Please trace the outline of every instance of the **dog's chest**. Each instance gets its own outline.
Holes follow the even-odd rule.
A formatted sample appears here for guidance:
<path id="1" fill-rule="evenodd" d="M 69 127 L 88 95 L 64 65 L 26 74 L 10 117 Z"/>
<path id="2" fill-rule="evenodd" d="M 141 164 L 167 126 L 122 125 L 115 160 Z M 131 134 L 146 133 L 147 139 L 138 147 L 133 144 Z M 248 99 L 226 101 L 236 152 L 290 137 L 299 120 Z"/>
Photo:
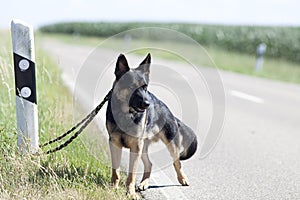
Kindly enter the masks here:
<path id="1" fill-rule="evenodd" d="M 145 125 L 146 115 L 143 113 L 131 113 L 130 116 L 131 114 L 131 118 L 134 124 L 136 124 L 138 126 L 143 126 Z"/>

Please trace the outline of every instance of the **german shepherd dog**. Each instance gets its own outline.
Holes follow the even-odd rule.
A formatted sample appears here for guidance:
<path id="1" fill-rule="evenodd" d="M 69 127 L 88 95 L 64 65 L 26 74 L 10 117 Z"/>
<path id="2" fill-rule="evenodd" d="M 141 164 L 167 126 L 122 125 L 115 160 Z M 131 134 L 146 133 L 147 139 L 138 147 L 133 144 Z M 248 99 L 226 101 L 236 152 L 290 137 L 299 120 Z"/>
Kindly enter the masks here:
<path id="1" fill-rule="evenodd" d="M 113 91 L 108 103 L 106 114 L 106 127 L 109 134 L 109 145 L 111 154 L 112 168 L 112 174 L 111 183 L 114 188 L 118 187 L 120 177 L 119 170 L 122 152 L 122 147 L 129 148 L 130 152 L 129 172 L 126 183 L 127 193 L 131 198 L 136 199 L 140 197 L 136 190 L 135 184 L 136 172 L 139 158 L 141 158 L 144 165 L 144 173 L 141 182 L 136 189 L 142 191 L 147 189 L 152 166 L 148 156 L 148 147 L 151 142 L 161 140 L 166 146 L 172 157 L 174 166 L 179 183 L 184 186 L 188 186 L 187 178 L 182 170 L 180 160 L 185 160 L 189 158 L 196 152 L 197 146 L 197 139 L 195 133 L 187 126 L 173 115 L 166 105 L 150 92 L 147 89 L 149 82 L 150 65 L 151 61 L 151 56 L 149 53 L 138 67 L 133 69 L 129 68 L 128 63 L 125 56 L 121 54 L 117 60 L 115 71 L 115 80 L 113 84 Z M 183 151 L 180 152 L 181 147 L 183 147 Z"/>

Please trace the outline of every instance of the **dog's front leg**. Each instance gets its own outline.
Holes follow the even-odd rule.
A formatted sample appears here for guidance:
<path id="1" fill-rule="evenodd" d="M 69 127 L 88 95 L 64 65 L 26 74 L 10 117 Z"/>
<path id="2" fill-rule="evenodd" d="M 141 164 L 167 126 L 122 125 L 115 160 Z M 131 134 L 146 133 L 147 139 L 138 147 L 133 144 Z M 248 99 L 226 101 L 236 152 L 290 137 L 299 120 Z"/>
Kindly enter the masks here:
<path id="1" fill-rule="evenodd" d="M 133 199 L 140 199 L 140 197 L 138 193 L 137 195 L 135 188 L 136 172 L 138 165 L 138 160 L 140 159 L 144 143 L 143 140 L 137 139 L 134 140 L 136 141 L 131 142 L 130 147 L 130 154 L 129 171 L 127 181 L 126 183 L 127 191 L 128 196 Z"/>
<path id="2" fill-rule="evenodd" d="M 152 164 L 149 158 L 148 151 L 148 149 L 150 142 L 149 140 L 145 140 L 144 143 L 143 149 L 141 157 L 142 160 L 144 165 L 144 172 L 143 177 L 141 182 L 138 186 L 138 190 L 140 191 L 144 191 L 144 190 L 148 189 L 149 185 L 149 180 L 151 172 L 152 166 Z"/>
<path id="3" fill-rule="evenodd" d="M 122 147 L 115 145 L 117 144 L 112 142 L 114 141 L 110 140 L 109 144 L 111 155 L 112 168 L 112 172 L 111 183 L 112 187 L 117 189 L 119 186 L 120 179 L 120 175 L 119 171 L 121 159 L 122 153 Z"/>

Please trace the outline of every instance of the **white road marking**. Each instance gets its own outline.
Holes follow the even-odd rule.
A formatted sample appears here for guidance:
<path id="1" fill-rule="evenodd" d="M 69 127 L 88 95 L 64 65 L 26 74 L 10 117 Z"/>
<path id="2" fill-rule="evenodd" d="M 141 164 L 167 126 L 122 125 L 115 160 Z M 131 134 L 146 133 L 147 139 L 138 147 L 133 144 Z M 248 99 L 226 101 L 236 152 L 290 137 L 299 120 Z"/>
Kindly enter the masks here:
<path id="1" fill-rule="evenodd" d="M 260 98 L 256 96 L 254 96 L 249 94 L 234 90 L 232 90 L 231 89 L 230 94 L 233 96 L 246 100 L 257 103 L 264 103 L 264 99 Z"/>
<path id="2" fill-rule="evenodd" d="M 164 195 L 164 199 L 169 200 L 184 200 L 188 199 L 179 188 L 175 187 L 171 188 L 173 189 L 168 190 L 161 188 L 159 188 L 160 192 Z M 152 178 L 152 181 L 157 185 L 166 185 L 166 186 L 170 184 L 173 185 L 180 185 L 176 182 L 177 183 L 172 182 L 168 176 L 161 170 L 154 172 L 151 174 Z M 176 196 L 174 195 L 175 193 L 176 195 Z"/>

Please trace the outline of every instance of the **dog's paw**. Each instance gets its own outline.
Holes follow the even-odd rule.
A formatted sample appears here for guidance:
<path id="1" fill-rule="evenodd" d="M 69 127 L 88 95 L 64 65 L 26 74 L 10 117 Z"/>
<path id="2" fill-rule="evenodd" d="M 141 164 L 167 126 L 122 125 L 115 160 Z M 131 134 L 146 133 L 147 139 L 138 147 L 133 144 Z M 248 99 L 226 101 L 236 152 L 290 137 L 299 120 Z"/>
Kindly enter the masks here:
<path id="1" fill-rule="evenodd" d="M 182 178 L 178 178 L 179 183 L 183 186 L 189 186 L 189 184 L 187 180 L 188 179 L 184 177 Z"/>
<path id="2" fill-rule="evenodd" d="M 119 181 L 115 181 L 110 184 L 110 185 L 112 189 L 118 189 L 119 187 Z"/>
<path id="3" fill-rule="evenodd" d="M 139 193 L 135 192 L 127 192 L 127 197 L 130 199 L 134 200 L 138 200 L 142 199 L 142 197 Z"/>
<path id="4" fill-rule="evenodd" d="M 146 179 L 142 181 L 137 187 L 137 191 L 146 191 L 144 190 L 148 189 L 149 185 L 149 179 Z"/>
<path id="5" fill-rule="evenodd" d="M 111 189 L 119 190 L 117 189 L 119 189 L 119 185 L 110 184 Z"/>
<path id="6" fill-rule="evenodd" d="M 138 200 L 142 198 L 140 194 L 141 193 L 137 193 L 135 188 L 135 184 L 129 184 L 127 187 L 127 196 L 129 199 Z"/>

